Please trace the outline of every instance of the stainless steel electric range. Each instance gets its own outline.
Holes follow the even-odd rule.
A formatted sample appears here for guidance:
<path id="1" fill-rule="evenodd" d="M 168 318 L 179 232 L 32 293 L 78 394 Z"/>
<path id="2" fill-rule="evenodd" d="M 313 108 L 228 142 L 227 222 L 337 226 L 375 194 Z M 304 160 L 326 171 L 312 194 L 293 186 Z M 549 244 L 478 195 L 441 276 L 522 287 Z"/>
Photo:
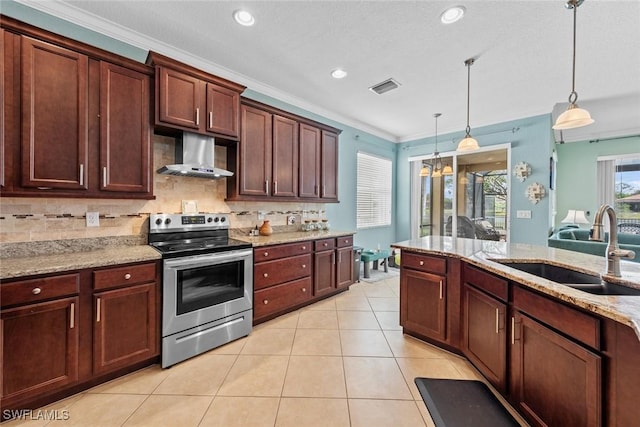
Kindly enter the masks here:
<path id="1" fill-rule="evenodd" d="M 150 214 L 149 244 L 161 253 L 163 258 L 162 349 L 162 368 L 167 367 L 249 334 L 252 326 L 253 278 L 253 252 L 250 244 L 229 238 L 229 220 L 226 214 L 205 213 L 201 214 Z"/>

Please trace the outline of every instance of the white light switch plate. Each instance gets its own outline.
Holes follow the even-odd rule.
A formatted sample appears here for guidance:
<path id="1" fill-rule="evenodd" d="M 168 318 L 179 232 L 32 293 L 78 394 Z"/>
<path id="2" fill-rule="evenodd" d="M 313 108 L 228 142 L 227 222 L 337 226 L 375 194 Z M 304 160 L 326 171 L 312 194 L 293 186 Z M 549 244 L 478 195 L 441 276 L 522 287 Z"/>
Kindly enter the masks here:
<path id="1" fill-rule="evenodd" d="M 99 212 L 86 212 L 86 226 L 89 227 L 99 227 Z"/>
<path id="2" fill-rule="evenodd" d="M 517 210 L 517 218 L 524 219 L 531 219 L 531 210 Z"/>

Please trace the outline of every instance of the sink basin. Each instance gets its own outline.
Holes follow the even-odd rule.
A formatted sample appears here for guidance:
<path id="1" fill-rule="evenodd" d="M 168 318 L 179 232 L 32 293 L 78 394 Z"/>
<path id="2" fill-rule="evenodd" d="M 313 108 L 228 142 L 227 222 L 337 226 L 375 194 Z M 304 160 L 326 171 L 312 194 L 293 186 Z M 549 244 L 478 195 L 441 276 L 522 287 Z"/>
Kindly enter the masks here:
<path id="1" fill-rule="evenodd" d="M 640 289 L 633 288 L 602 281 L 599 275 L 597 276 L 550 264 L 537 262 L 533 263 L 515 262 L 503 262 L 495 259 L 496 262 L 504 265 L 569 287 L 596 295 L 631 295 L 640 296 Z"/>

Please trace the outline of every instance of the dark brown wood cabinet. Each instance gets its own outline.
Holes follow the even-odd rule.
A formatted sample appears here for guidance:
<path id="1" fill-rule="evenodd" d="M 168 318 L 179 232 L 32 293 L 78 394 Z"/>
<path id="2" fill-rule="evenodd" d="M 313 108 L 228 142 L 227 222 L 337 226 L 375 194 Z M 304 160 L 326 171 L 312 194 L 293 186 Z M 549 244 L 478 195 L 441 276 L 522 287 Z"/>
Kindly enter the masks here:
<path id="1" fill-rule="evenodd" d="M 101 190 L 108 191 L 134 193 L 149 193 L 151 189 L 151 173 L 150 166 L 152 162 L 151 142 L 149 121 L 150 115 L 149 102 L 150 96 L 149 89 L 151 80 L 149 76 L 108 62 L 101 62 L 100 67 L 101 74 L 100 83 L 100 150 Z"/>
<path id="2" fill-rule="evenodd" d="M 602 426 L 602 389 L 601 360 L 600 356 L 516 310 L 513 316 L 513 329 L 511 364 L 511 400 L 534 426 Z"/>
<path id="3" fill-rule="evenodd" d="M 89 182 L 88 177 L 89 158 L 88 83 L 88 59 L 86 55 L 23 35 L 21 39 L 21 106 L 22 110 L 21 151 L 21 186 L 33 188 L 87 190 Z"/>
<path id="4" fill-rule="evenodd" d="M 160 330 L 158 272 L 159 262 L 155 261 L 93 270 L 82 270 L 44 276 L 4 281 L 0 286 L 0 353 L 1 386 L 0 403 L 3 408 L 14 409 L 33 408 L 72 394 L 136 369 L 157 362 L 159 354 Z"/>
<path id="5" fill-rule="evenodd" d="M 227 179 L 227 200 L 244 200 L 263 201 L 267 199 L 285 201 L 338 202 L 338 130 L 253 100 L 243 98 L 241 102 L 241 136 L 238 144 L 227 147 L 227 166 L 235 175 Z"/>
<path id="6" fill-rule="evenodd" d="M 507 330 L 506 326 L 508 293 L 508 281 L 463 263 L 462 310 L 462 335 L 461 348 L 462 352 L 502 394 L 507 391 Z"/>
<path id="7" fill-rule="evenodd" d="M 320 241 L 316 241 L 314 256 L 314 296 L 322 296 L 332 293 L 336 288 L 336 254 L 334 248 L 334 239 L 324 239 Z M 322 246 L 326 244 L 328 246 Z"/>
<path id="8" fill-rule="evenodd" d="M 440 275 L 407 269 L 401 276 L 400 283 L 400 324 L 406 329 L 423 336 L 441 341 L 446 341 L 446 277 Z"/>
<path id="9" fill-rule="evenodd" d="M 156 68 L 156 93 L 155 122 L 156 128 L 166 131 L 189 131 L 201 134 L 214 136 L 229 140 L 237 140 L 240 135 L 240 96 L 246 87 L 204 72 L 154 52 L 150 52 L 146 62 Z"/>
<path id="10" fill-rule="evenodd" d="M 46 197 L 127 198 L 153 199 L 151 173 L 151 118 L 150 109 L 152 69 L 144 65 L 2 16 L 4 61 L 10 57 L 9 68 L 3 71 L 3 115 L 5 119 L 2 135 L 3 196 Z"/>
<path id="11" fill-rule="evenodd" d="M 79 336 L 78 313 L 79 299 L 76 295 L 2 310 L 0 316 L 1 324 L 0 331 L 2 339 L 2 407 L 11 407 L 14 402 L 20 402 L 43 393 L 54 391 L 75 384 L 78 380 Z"/>
<path id="12" fill-rule="evenodd" d="M 354 278 L 354 264 L 353 241 L 353 236 L 344 236 L 336 238 L 336 288 L 341 289 L 353 284 Z"/>
<path id="13" fill-rule="evenodd" d="M 157 284 L 156 263 L 145 263 L 98 270 L 93 272 L 93 286 L 94 290 L 93 301 L 94 310 L 93 347 L 93 368 L 95 375 L 131 365 L 158 355 L 159 349 L 158 285 Z"/>

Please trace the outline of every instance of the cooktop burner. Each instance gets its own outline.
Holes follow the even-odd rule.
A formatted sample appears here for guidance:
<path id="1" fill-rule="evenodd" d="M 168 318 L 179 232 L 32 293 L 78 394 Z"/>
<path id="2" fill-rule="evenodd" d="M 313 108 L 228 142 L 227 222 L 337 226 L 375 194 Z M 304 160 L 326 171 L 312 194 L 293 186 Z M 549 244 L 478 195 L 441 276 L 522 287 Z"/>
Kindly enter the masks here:
<path id="1" fill-rule="evenodd" d="M 229 238 L 229 222 L 227 214 L 152 214 L 150 217 L 149 244 L 162 253 L 164 258 L 195 255 L 226 251 L 236 249 L 250 248 L 252 244 Z"/>

